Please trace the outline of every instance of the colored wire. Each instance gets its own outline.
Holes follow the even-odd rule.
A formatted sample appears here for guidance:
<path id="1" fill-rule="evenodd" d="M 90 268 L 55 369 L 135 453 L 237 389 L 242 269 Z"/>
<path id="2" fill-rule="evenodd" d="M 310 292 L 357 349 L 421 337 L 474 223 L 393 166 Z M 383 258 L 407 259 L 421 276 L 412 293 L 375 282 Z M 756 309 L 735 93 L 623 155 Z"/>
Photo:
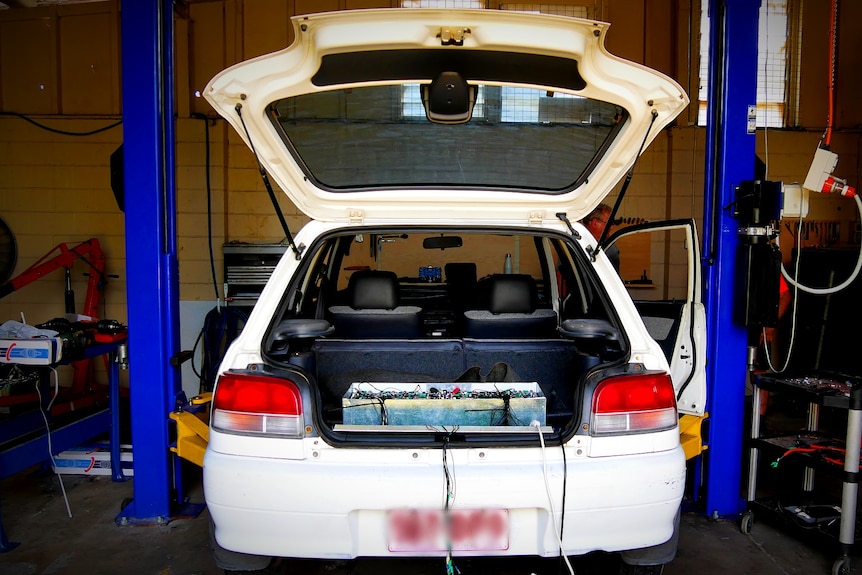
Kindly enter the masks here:
<path id="1" fill-rule="evenodd" d="M 446 541 L 447 551 L 445 559 L 445 567 L 447 575 L 455 575 L 460 574 L 460 570 L 455 565 L 452 559 L 451 520 L 450 510 L 455 498 L 455 494 L 454 473 L 450 473 L 447 453 L 449 442 L 449 434 L 447 434 L 444 439 L 442 447 L 442 459 L 446 489 L 444 501 L 444 521 L 446 529 Z"/>
<path id="2" fill-rule="evenodd" d="M 556 513 L 548 476 L 546 452 L 544 439 L 541 424 L 537 421 L 533 421 L 530 425 L 536 428 L 539 437 L 541 448 L 543 471 L 543 476 L 551 512 L 551 516 L 554 533 L 557 539 L 560 549 L 561 555 L 569 571 L 570 575 L 575 575 L 574 569 L 565 553 L 561 533 L 557 526 L 556 517 Z"/>
<path id="3" fill-rule="evenodd" d="M 36 382 L 35 388 L 39 401 L 40 410 L 46 429 L 46 436 L 48 448 L 48 453 L 52 463 L 52 467 L 58 479 L 61 491 L 64 501 L 68 517 L 72 519 L 72 513 L 62 477 L 57 466 L 53 453 L 52 438 L 49 422 L 45 411 L 49 412 L 52 406 L 59 394 L 58 374 L 55 368 L 50 368 L 53 375 L 55 389 L 54 394 L 46 409 L 42 404 L 42 397 L 38 379 Z"/>
<path id="4" fill-rule="evenodd" d="M 824 135 L 824 145 L 828 148 L 831 142 L 834 118 L 834 104 L 835 72 L 837 45 L 837 26 L 838 0 L 832 0 L 830 14 L 830 33 L 829 66 L 828 107 L 826 131 Z"/>

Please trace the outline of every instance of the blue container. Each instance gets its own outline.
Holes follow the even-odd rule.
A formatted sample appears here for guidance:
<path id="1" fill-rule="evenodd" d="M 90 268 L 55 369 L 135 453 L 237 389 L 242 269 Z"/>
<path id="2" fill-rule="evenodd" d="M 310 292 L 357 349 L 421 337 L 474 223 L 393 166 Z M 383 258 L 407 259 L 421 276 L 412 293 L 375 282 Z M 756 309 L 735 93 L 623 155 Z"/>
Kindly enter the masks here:
<path id="1" fill-rule="evenodd" d="M 437 283 L 441 282 L 442 278 L 442 271 L 441 267 L 429 266 L 424 266 L 419 268 L 419 276 L 420 280 L 430 283 Z"/>

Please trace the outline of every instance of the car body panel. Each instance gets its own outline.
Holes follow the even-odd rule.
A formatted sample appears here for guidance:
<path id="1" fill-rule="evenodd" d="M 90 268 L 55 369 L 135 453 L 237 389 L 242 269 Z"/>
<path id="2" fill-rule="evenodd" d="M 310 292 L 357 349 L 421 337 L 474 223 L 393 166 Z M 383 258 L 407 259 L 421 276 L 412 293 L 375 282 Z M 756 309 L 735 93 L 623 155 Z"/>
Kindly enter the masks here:
<path id="1" fill-rule="evenodd" d="M 262 165 L 301 211 L 318 221 L 361 222 L 369 219 L 424 222 L 443 217 L 453 222 L 487 222 L 552 220 L 557 212 L 566 212 L 571 220 L 580 219 L 604 198 L 634 162 L 637 155 L 688 103 L 688 97 L 678 84 L 658 72 L 610 55 L 603 45 L 608 24 L 594 21 L 494 10 L 453 11 L 449 10 L 402 9 L 349 11 L 294 17 L 296 41 L 291 47 L 232 66 L 214 77 L 203 92 L 205 97 L 255 151 Z M 616 138 L 591 170 L 589 179 L 571 190 L 555 190 L 551 193 L 531 193 L 515 190 L 438 187 L 431 180 L 421 189 L 389 189 L 334 192 L 320 187 L 295 161 L 267 113 L 267 106 L 279 99 L 340 88 L 380 84 L 371 79 L 338 86 L 316 86 L 313 81 L 324 57 L 351 52 L 412 49 L 527 53 L 576 61 L 586 86 L 579 91 L 538 84 L 544 90 L 589 97 L 622 106 L 630 115 Z M 441 30 L 450 28 L 469 29 L 461 46 L 441 45 Z M 431 78 L 413 78 L 411 82 L 428 82 Z M 501 84 L 502 79 L 487 82 Z"/>
<path id="2" fill-rule="evenodd" d="M 445 484 L 440 450 L 419 449 L 371 450 L 334 449 L 307 439 L 308 458 L 301 461 L 223 455 L 216 447 L 208 450 L 204 466 L 222 469 L 218 475 L 204 475 L 208 508 L 216 525 L 216 539 L 227 548 L 233 546 L 247 553 L 317 558 L 347 559 L 359 556 L 400 556 L 387 547 L 385 513 L 388 509 L 439 509 Z M 664 432 L 666 443 L 677 447 L 655 453 L 622 457 L 591 458 L 582 454 L 574 442 L 567 447 L 566 469 L 568 487 L 565 512 L 564 544 L 567 554 L 576 555 L 599 549 L 614 551 L 658 545 L 669 539 L 684 489 L 685 463 L 675 430 Z M 516 449 L 457 449 L 447 453 L 457 477 L 457 493 L 452 507 L 509 509 L 509 548 L 503 551 L 462 552 L 458 555 L 523 555 L 554 556 L 559 553 L 543 478 L 542 452 L 536 448 Z M 547 448 L 546 456 L 551 490 L 561 493 L 564 469 L 560 448 Z M 556 507 L 558 524 L 562 516 L 558 500 Z M 236 505 L 242 505 L 243 514 L 236 514 Z M 350 488 L 345 487 L 344 478 L 350 477 Z"/>

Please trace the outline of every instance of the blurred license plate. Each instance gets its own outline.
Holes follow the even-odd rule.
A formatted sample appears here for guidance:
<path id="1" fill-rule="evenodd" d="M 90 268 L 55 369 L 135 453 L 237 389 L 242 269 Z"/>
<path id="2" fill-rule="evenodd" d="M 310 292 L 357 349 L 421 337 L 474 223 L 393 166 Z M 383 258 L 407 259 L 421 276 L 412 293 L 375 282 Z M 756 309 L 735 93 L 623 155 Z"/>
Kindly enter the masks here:
<path id="1" fill-rule="evenodd" d="M 448 514 L 442 510 L 429 510 L 400 509 L 388 511 L 388 529 L 389 551 L 401 552 L 445 551 L 448 547 L 447 542 L 451 542 L 451 550 L 456 551 L 487 551 L 508 549 L 509 542 L 508 509 L 449 509 Z"/>

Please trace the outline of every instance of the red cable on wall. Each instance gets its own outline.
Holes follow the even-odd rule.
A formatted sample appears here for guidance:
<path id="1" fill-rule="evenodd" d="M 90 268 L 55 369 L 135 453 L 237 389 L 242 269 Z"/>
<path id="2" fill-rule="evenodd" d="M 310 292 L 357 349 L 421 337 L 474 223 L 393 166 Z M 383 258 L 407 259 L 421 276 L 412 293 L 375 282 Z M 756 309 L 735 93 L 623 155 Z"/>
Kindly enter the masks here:
<path id="1" fill-rule="evenodd" d="M 828 98 L 828 114 L 826 131 L 824 137 L 824 147 L 828 148 L 830 145 L 834 121 L 834 100 L 835 70 L 837 43 L 837 24 L 838 0 L 832 0 L 831 4 L 830 23 L 829 73 Z"/>

